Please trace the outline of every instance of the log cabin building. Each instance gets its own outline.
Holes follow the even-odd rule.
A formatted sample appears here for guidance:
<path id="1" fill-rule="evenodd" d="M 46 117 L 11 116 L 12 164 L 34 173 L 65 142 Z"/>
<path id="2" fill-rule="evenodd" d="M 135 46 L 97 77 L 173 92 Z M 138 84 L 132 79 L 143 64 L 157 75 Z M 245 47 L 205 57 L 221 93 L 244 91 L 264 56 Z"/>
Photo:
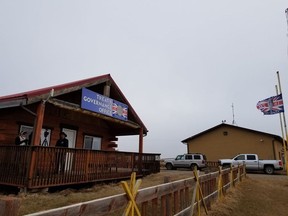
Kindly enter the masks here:
<path id="1" fill-rule="evenodd" d="M 1 173 L 0 184 L 16 186 L 22 188 L 37 188 L 100 181 L 114 179 L 129 178 L 131 173 L 135 171 L 139 176 L 160 171 L 160 154 L 149 154 L 143 152 L 143 137 L 147 135 L 148 130 L 126 98 L 110 75 L 108 74 L 61 85 L 0 97 L 0 169 Z M 139 136 L 138 152 L 121 152 L 117 151 L 119 136 Z M 15 137 L 22 131 L 26 131 L 29 136 L 29 145 L 15 146 Z M 61 132 L 65 133 L 69 142 L 69 148 L 54 147 Z M 64 156 L 65 171 L 60 173 L 59 166 L 59 155 Z"/>

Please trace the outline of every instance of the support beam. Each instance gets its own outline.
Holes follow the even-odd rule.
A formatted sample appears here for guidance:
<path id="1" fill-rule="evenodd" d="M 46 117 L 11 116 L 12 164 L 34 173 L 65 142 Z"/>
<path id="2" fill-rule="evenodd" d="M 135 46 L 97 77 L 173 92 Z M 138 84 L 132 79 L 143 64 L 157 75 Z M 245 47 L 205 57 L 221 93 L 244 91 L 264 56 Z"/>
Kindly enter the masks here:
<path id="1" fill-rule="evenodd" d="M 45 102 L 41 101 L 43 102 L 40 102 L 37 108 L 37 114 L 34 125 L 33 136 L 32 141 L 32 145 L 39 145 L 41 137 L 41 134 L 43 123 L 45 108 Z"/>
<path id="2" fill-rule="evenodd" d="M 139 130 L 139 153 L 143 153 L 143 129 L 142 126 Z"/>
<path id="3" fill-rule="evenodd" d="M 104 89 L 103 95 L 107 97 L 110 97 L 110 91 L 111 83 L 110 82 L 106 82 L 106 86 L 105 84 Z"/>
<path id="4" fill-rule="evenodd" d="M 143 147 L 143 130 L 142 126 L 139 130 L 139 157 L 138 164 L 139 162 L 138 167 L 138 168 L 140 172 L 140 174 L 143 174 L 142 166 L 142 162 L 143 158 L 142 159 Z"/>
<path id="5" fill-rule="evenodd" d="M 43 101 L 41 101 L 38 106 L 37 109 L 37 114 L 34 125 L 33 135 L 31 145 L 35 145 L 33 146 L 39 145 L 41 137 L 41 134 L 44 116 L 45 108 L 45 102 Z M 34 174 L 35 161 L 36 155 L 35 150 L 34 152 L 31 146 L 30 149 L 32 152 L 31 151 L 31 156 L 29 164 L 28 181 L 28 188 L 31 187 L 32 183 L 32 178 Z"/>

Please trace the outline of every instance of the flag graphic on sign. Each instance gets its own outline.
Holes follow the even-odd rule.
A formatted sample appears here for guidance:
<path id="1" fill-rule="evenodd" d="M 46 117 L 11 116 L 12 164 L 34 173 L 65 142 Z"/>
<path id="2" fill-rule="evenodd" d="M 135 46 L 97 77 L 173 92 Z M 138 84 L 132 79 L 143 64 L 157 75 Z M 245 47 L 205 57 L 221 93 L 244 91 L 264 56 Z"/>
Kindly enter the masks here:
<path id="1" fill-rule="evenodd" d="M 259 101 L 256 106 L 257 108 L 258 109 L 262 111 L 264 115 L 278 114 L 279 113 L 284 112 L 284 106 L 282 96 L 282 94 L 278 94 L 280 95 L 270 97 L 266 99 Z"/>
<path id="2" fill-rule="evenodd" d="M 119 116 L 117 117 L 123 120 L 127 120 L 128 114 L 128 107 L 126 105 L 122 104 L 119 102 L 114 101 L 112 107 L 112 112 L 113 116 Z"/>

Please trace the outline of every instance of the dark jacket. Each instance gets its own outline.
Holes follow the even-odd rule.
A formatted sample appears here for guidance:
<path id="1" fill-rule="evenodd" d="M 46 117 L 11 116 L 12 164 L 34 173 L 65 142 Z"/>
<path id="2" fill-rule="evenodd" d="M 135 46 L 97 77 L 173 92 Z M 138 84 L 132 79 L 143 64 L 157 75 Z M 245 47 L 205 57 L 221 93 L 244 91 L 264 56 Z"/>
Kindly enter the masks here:
<path id="1" fill-rule="evenodd" d="M 21 141 L 19 136 L 18 135 L 15 139 L 15 144 L 18 145 L 27 145 L 28 141 L 29 140 L 25 139 Z"/>
<path id="2" fill-rule="evenodd" d="M 68 148 L 68 139 L 64 138 L 65 139 L 59 139 L 56 143 L 56 147 L 64 147 Z"/>

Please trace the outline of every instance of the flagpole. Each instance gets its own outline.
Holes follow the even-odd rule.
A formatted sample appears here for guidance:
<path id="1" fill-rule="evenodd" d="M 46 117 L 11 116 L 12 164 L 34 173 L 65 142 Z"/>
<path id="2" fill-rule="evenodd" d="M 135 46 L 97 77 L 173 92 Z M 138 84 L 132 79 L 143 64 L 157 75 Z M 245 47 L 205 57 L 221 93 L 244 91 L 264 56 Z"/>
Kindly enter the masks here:
<path id="1" fill-rule="evenodd" d="M 283 142 L 284 157 L 285 163 L 286 175 L 288 175 L 288 168 L 287 157 L 286 142 L 288 138 L 287 132 L 287 128 L 285 116 L 285 108 L 283 114 L 283 119 L 285 131 L 286 141 Z M 282 93 L 280 80 L 279 71 L 277 71 L 277 75 L 279 87 L 279 91 L 281 95 Z M 283 101 L 283 108 L 284 106 L 284 99 Z M 282 128 L 282 123 L 281 126 Z M 282 97 L 283 99 L 283 96 Z M 281 116 L 281 113 L 280 114 Z"/>
<path id="2" fill-rule="evenodd" d="M 281 128 L 282 139 L 283 147 L 285 146 L 285 140 L 283 127 L 283 123 L 281 113 L 279 113 L 280 124 Z M 279 86 L 275 85 L 276 91 L 276 95 L 278 95 L 278 87 Z M 284 147 L 283 150 L 284 152 Z M 282 160 L 282 155 L 281 158 Z M 286 165 L 286 163 L 284 164 Z M 286 168 L 286 166 L 284 167 Z"/>

